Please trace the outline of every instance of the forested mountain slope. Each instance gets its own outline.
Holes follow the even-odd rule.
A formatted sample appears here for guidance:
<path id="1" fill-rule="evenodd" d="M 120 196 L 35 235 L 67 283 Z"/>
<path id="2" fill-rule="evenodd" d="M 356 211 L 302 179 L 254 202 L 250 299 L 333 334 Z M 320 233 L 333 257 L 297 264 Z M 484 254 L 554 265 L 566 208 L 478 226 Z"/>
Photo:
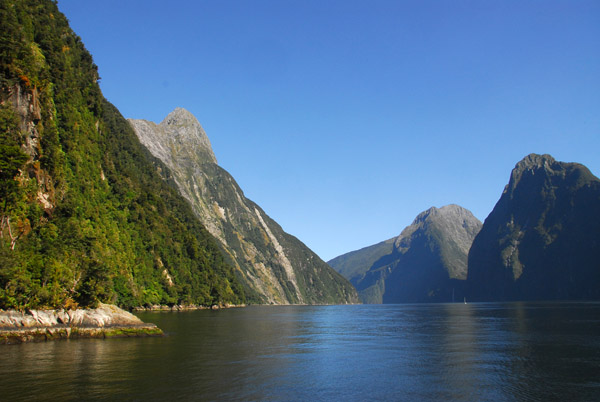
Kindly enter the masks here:
<path id="1" fill-rule="evenodd" d="M 78 36 L 70 29 L 67 20 L 51 0 L 0 0 L 0 161 L 0 308 L 16 308 L 89 306 L 101 301 L 128 307 L 145 304 L 190 303 L 207 305 L 244 302 L 244 294 L 231 266 L 225 262 L 216 242 L 194 215 L 187 202 L 158 175 L 166 170 L 161 162 L 153 158 L 139 142 L 131 127 L 115 108 L 104 99 L 99 88 L 97 68 Z"/>

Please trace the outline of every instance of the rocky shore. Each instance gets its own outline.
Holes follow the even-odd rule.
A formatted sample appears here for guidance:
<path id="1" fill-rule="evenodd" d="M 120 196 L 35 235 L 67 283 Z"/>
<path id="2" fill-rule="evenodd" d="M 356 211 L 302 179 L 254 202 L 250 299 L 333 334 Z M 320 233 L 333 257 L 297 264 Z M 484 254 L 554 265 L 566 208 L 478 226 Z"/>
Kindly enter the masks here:
<path id="1" fill-rule="evenodd" d="M 100 304 L 98 308 L 92 309 L 62 310 L 30 310 L 23 312 L 12 310 L 0 310 L 0 344 L 8 344 L 28 342 L 36 342 L 60 339 L 89 338 L 134 337 L 151 336 L 164 336 L 163 332 L 155 324 L 145 323 L 136 316 L 113 305 Z"/>
<path id="2" fill-rule="evenodd" d="M 246 307 L 245 303 L 237 305 L 229 304 L 206 306 L 191 304 L 189 305 L 155 305 L 140 307 L 134 307 L 133 310 L 138 311 L 181 311 L 204 310 L 217 310 L 227 308 L 237 308 Z"/>

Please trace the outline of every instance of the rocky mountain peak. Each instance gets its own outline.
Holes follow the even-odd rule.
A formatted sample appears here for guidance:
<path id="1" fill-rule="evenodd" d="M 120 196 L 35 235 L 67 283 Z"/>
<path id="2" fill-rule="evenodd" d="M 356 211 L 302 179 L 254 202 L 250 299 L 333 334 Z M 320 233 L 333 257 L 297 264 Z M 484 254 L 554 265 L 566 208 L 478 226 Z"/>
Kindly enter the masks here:
<path id="1" fill-rule="evenodd" d="M 530 154 L 518 163 L 512 171 L 509 183 L 475 239 L 469 254 L 469 280 L 470 292 L 480 300 L 543 300 L 597 297 L 599 283 L 597 234 L 600 227 L 600 181 L 582 164 L 557 161 L 549 155 Z"/>
<path id="2" fill-rule="evenodd" d="M 460 244 L 460 248 L 467 251 L 473 238 L 481 228 L 481 222 L 468 210 L 458 205 L 450 204 L 440 208 L 432 207 L 421 213 L 416 217 L 411 225 L 405 228 L 395 242 L 395 248 L 401 250 L 409 246 L 412 235 L 419 230 L 433 231 L 447 234 L 456 242 Z"/>
<path id="3" fill-rule="evenodd" d="M 314 253 L 294 237 L 288 234 L 257 205 L 246 198 L 233 177 L 218 165 L 207 136 L 197 119 L 189 111 L 178 107 L 158 125 L 144 120 L 129 120 L 143 145 L 166 165 L 179 191 L 189 202 L 196 216 L 212 236 L 218 240 L 226 259 L 237 271 L 246 288 L 246 297 L 253 302 L 276 304 L 346 303 L 359 301 L 356 292 L 350 283 L 332 269 Z"/>
<path id="4" fill-rule="evenodd" d="M 210 141 L 203 128 L 195 116 L 184 108 L 178 107 L 165 117 L 159 126 L 163 129 L 165 134 L 169 136 L 174 145 L 180 145 L 179 151 L 184 155 L 189 154 L 193 158 L 195 154 L 202 157 L 201 162 L 208 162 L 217 163 Z"/>
<path id="5" fill-rule="evenodd" d="M 524 175 L 534 175 L 540 171 L 544 172 L 547 174 L 554 174 L 556 170 L 561 170 L 561 163 L 557 162 L 551 155 L 545 154 L 542 155 L 533 153 L 528 155 L 518 162 L 512 171 L 509 183 L 505 191 L 514 188 L 520 181 Z"/>
<path id="6" fill-rule="evenodd" d="M 580 187 L 582 184 L 597 181 L 597 179 L 583 164 L 557 161 L 549 155 L 530 154 L 517 163 L 511 174 L 509 182 L 502 193 L 507 195 L 510 201 L 516 197 L 526 199 L 531 202 L 543 195 L 537 191 L 541 188 L 546 188 L 548 192 L 553 193 L 555 189 L 563 185 L 575 188 Z"/>
<path id="7" fill-rule="evenodd" d="M 433 220 L 442 219 L 454 218 L 463 219 L 467 219 L 473 216 L 471 212 L 464 208 L 458 205 L 454 204 L 450 204 L 440 208 L 432 207 L 422 212 L 417 216 L 413 222 L 413 225 Z"/>
<path id="8" fill-rule="evenodd" d="M 451 204 L 440 208 L 432 207 L 418 214 L 411 224 L 404 229 L 398 237 L 393 240 L 393 248 L 385 254 L 387 241 L 348 254 L 348 258 L 341 256 L 329 262 L 346 272 L 352 275 L 351 279 L 358 291 L 362 301 L 366 303 L 447 302 L 462 299 L 467 276 L 467 256 L 473 240 L 479 231 L 482 224 L 470 211 L 457 205 Z"/>
<path id="9" fill-rule="evenodd" d="M 199 127 L 204 132 L 199 122 L 193 114 L 187 110 L 181 107 L 177 107 L 171 112 L 166 116 L 161 124 L 170 125 L 174 125 L 178 126 L 187 125 Z"/>
<path id="10" fill-rule="evenodd" d="M 531 153 L 523 158 L 522 160 L 517 163 L 516 168 L 522 170 L 545 167 L 554 164 L 556 161 L 551 155 L 547 154 L 540 155 L 540 154 Z"/>
<path id="11" fill-rule="evenodd" d="M 177 166 L 191 167 L 205 163 L 212 163 L 217 164 L 217 160 L 213 152 L 210 141 L 203 128 L 194 115 L 185 109 L 178 107 L 166 116 L 162 122 L 158 124 L 144 120 L 129 119 L 130 123 L 134 128 L 142 144 L 148 148 L 152 154 L 158 157 L 170 168 Z"/>

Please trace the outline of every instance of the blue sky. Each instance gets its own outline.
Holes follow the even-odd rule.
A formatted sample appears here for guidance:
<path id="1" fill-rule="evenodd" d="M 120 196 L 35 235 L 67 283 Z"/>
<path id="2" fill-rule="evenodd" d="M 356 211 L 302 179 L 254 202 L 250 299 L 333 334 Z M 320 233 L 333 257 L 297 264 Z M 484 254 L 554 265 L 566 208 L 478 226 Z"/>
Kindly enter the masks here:
<path id="1" fill-rule="evenodd" d="M 549 153 L 558 160 L 583 163 L 595 174 L 600 175 L 600 1 L 496 1 L 270 0 L 182 1 L 131 0 L 107 1 L 59 0 L 58 5 L 99 65 L 103 94 L 128 118 L 140 118 L 159 122 L 177 106 L 193 112 L 207 132 L 220 165 L 231 173 L 243 190 L 288 232 L 299 238 L 325 260 L 398 235 L 422 210 L 456 202 L 483 221 L 497 202 L 515 164 L 529 153 Z"/>

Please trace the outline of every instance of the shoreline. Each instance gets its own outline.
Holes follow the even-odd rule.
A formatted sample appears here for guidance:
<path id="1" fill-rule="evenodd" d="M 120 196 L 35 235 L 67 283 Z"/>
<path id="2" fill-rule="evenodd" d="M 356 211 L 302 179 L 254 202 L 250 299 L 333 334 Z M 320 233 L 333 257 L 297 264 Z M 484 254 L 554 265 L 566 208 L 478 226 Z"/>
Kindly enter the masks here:
<path id="1" fill-rule="evenodd" d="M 154 305 L 146 307 L 138 306 L 140 307 L 134 307 L 131 311 L 140 312 L 170 312 L 183 311 L 206 310 L 216 310 L 234 308 L 243 308 L 248 306 L 246 304 L 234 305 L 229 304 L 208 306 L 196 305 L 175 305 L 171 306 L 167 305 Z"/>
<path id="2" fill-rule="evenodd" d="M 23 312 L 12 310 L 0 310 L 0 344 L 18 344 L 28 342 L 41 342 L 54 340 L 92 338 L 102 339 L 122 337 L 155 337 L 164 336 L 163 331 L 154 324 L 144 322 L 134 315 L 113 305 L 101 304 L 95 309 L 59 310 L 30 310 Z"/>
<path id="3" fill-rule="evenodd" d="M 161 329 L 153 325 L 144 325 L 137 327 L 133 327 L 129 326 L 125 327 L 120 326 L 110 327 L 43 327 L 19 329 L 19 328 L 12 329 L 0 328 L 0 345 L 17 344 L 31 342 L 41 342 L 57 340 L 76 339 L 101 339 L 131 337 L 152 337 L 165 336 Z"/>

